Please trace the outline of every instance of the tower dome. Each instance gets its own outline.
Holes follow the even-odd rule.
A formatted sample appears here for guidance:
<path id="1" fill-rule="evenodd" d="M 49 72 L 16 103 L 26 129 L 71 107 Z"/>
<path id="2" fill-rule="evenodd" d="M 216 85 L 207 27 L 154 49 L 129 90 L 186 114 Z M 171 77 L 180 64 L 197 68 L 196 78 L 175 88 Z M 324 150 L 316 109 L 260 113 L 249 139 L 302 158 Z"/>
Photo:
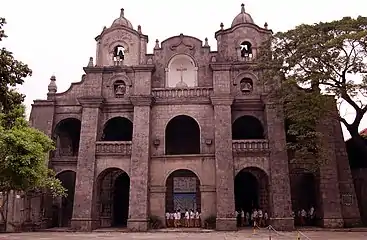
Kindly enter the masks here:
<path id="1" fill-rule="evenodd" d="M 250 14 L 249 14 L 245 12 L 245 8 L 244 4 L 241 4 L 241 11 L 234 19 L 232 23 L 231 27 L 233 27 L 240 24 L 245 23 L 249 23 L 254 24 L 254 22 Z"/>
<path id="2" fill-rule="evenodd" d="M 122 8 L 120 13 L 120 17 L 114 20 L 111 26 L 112 27 L 119 26 L 123 26 L 133 29 L 133 27 L 130 21 L 125 18 L 124 15 L 124 9 Z"/>

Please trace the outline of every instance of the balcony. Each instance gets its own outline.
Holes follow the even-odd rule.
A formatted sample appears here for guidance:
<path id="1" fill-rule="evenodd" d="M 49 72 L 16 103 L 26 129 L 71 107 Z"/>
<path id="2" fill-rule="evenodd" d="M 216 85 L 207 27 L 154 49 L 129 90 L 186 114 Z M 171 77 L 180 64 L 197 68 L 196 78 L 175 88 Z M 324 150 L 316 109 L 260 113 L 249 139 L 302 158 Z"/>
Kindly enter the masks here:
<path id="1" fill-rule="evenodd" d="M 156 88 L 152 90 L 152 92 L 153 96 L 157 99 L 178 98 L 209 98 L 213 91 L 213 87 L 196 87 L 194 88 L 181 88 L 183 89 L 177 88 Z"/>
<path id="2" fill-rule="evenodd" d="M 233 152 L 238 153 L 257 152 L 265 152 L 269 151 L 269 147 L 268 140 L 262 139 L 249 139 L 247 140 L 232 140 L 232 146 Z"/>
<path id="3" fill-rule="evenodd" d="M 96 143 L 96 155 L 110 155 L 127 156 L 131 156 L 132 141 L 100 141 Z"/>

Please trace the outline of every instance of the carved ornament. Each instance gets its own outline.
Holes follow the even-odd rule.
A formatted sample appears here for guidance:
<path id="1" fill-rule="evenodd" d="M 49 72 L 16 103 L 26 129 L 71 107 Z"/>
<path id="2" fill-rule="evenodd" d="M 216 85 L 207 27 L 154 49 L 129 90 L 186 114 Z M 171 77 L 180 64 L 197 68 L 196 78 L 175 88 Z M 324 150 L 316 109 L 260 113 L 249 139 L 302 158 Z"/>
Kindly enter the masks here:
<path id="1" fill-rule="evenodd" d="M 181 44 L 187 47 L 191 50 L 192 50 L 196 47 L 195 46 L 190 44 L 186 44 L 184 41 L 184 35 L 181 33 L 179 37 L 180 39 L 178 43 L 170 46 L 170 49 L 173 51 L 177 49 L 177 47 L 181 45 Z"/>

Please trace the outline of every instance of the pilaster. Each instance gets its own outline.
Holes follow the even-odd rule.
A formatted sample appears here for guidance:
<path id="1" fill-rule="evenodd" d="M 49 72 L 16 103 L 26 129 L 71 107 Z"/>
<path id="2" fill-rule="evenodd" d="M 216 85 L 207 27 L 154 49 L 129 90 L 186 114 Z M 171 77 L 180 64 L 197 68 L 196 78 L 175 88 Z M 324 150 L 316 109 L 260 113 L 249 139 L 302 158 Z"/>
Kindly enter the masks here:
<path id="1" fill-rule="evenodd" d="M 150 111 L 153 98 L 148 95 L 137 95 L 129 97 L 134 107 L 134 111 L 133 132 L 130 177 L 130 194 L 129 211 L 128 228 L 132 231 L 147 231 L 148 227 L 148 213 L 150 204 L 148 200 L 149 190 L 148 186 L 149 174 L 150 138 L 150 121 L 151 115 Z"/>
<path id="2" fill-rule="evenodd" d="M 335 136 L 333 134 L 333 126 L 326 118 L 320 121 L 319 126 L 317 126 L 318 130 L 322 133 L 321 140 L 323 144 L 322 148 L 324 152 L 324 163 L 320 167 L 320 186 L 321 204 L 322 226 L 328 228 L 336 228 L 343 227 L 344 223 L 342 216 L 341 199 L 339 187 L 338 176 L 338 170 L 336 160 L 334 140 L 335 140 Z"/>
<path id="3" fill-rule="evenodd" d="M 288 165 L 288 159 L 286 145 L 286 139 L 283 112 L 281 106 L 276 103 L 271 102 L 267 102 L 265 107 L 268 137 L 270 152 L 270 159 L 269 163 L 270 169 L 269 183 L 270 189 L 270 196 L 271 210 L 270 215 L 271 223 L 276 229 L 285 230 L 292 230 L 294 227 L 294 222 L 291 216 L 291 198 L 290 183 Z"/>
<path id="4" fill-rule="evenodd" d="M 223 94 L 211 97 L 211 100 L 214 107 L 215 151 L 216 177 L 216 203 L 217 221 L 216 226 L 217 230 L 236 230 L 235 206 L 234 191 L 234 171 L 232 151 L 232 142 L 231 105 L 233 101 L 233 97 L 229 95 Z"/>
<path id="5" fill-rule="evenodd" d="M 73 214 L 73 217 L 71 221 L 71 226 L 74 230 L 85 231 L 90 231 L 96 228 L 98 223 L 97 218 L 95 192 L 94 186 L 96 186 L 95 179 L 95 144 L 97 137 L 98 126 L 100 115 L 100 108 L 103 102 L 103 98 L 97 97 L 78 98 L 79 103 L 82 105 L 82 119 L 80 139 L 80 144 L 78 156 L 75 190 Z"/>

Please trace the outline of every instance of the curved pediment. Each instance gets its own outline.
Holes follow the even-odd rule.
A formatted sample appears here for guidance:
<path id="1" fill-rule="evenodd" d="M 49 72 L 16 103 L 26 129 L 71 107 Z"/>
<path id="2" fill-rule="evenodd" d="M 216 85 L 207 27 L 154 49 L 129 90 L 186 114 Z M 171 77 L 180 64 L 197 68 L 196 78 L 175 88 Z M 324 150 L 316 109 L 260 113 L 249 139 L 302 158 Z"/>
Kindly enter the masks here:
<path id="1" fill-rule="evenodd" d="M 161 43 L 162 48 L 168 48 L 172 51 L 175 51 L 177 48 L 182 47 L 188 48 L 188 49 L 192 50 L 196 48 L 201 48 L 202 46 L 202 42 L 200 39 L 190 36 L 188 36 L 181 34 L 180 35 L 171 37 L 165 40 Z"/>

